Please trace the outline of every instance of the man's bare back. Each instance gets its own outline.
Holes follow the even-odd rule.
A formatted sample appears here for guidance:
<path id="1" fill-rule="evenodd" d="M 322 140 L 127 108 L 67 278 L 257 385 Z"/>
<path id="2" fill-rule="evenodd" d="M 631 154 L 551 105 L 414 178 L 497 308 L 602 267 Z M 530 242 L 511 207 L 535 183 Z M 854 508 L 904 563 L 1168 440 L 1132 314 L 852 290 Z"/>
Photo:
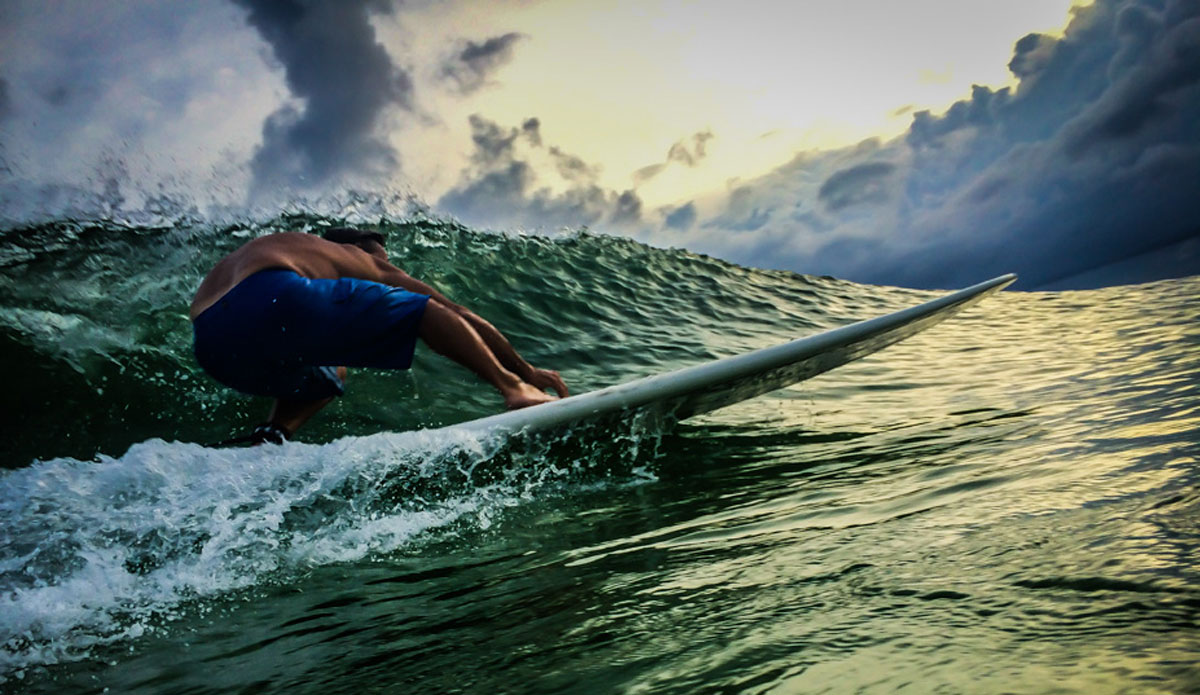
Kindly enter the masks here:
<path id="1" fill-rule="evenodd" d="M 399 269 L 356 246 L 335 243 L 307 233 L 282 233 L 252 240 L 223 259 L 212 269 L 201 284 L 191 306 L 190 316 L 193 320 L 243 280 L 263 269 L 286 269 L 311 279 L 333 279 L 351 277 L 378 282 L 407 289 L 405 281 L 411 279 Z"/>

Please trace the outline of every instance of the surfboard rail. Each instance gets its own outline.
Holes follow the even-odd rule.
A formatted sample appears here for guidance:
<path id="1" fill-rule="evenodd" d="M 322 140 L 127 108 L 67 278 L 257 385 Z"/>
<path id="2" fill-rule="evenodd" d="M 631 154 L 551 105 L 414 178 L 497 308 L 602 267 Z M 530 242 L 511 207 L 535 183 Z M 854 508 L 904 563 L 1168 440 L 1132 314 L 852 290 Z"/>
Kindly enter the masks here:
<path id="1" fill-rule="evenodd" d="M 680 420 L 780 389 L 875 352 L 930 327 L 1016 281 L 1016 274 L 1006 274 L 906 309 L 738 355 L 651 376 L 519 410 L 502 413 L 441 428 L 477 432 L 536 431 L 654 406 Z"/>

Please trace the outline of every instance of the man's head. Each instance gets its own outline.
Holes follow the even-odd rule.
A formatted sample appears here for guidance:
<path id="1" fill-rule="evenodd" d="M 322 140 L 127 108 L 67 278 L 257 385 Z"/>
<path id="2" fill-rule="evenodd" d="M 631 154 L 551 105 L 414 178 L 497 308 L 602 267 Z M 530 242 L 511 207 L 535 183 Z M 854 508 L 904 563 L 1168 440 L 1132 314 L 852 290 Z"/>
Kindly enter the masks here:
<path id="1" fill-rule="evenodd" d="M 384 245 L 385 237 L 381 232 L 344 227 L 326 229 L 321 236 L 327 240 L 343 244 L 354 245 L 372 255 L 387 260 L 387 254 Z"/>

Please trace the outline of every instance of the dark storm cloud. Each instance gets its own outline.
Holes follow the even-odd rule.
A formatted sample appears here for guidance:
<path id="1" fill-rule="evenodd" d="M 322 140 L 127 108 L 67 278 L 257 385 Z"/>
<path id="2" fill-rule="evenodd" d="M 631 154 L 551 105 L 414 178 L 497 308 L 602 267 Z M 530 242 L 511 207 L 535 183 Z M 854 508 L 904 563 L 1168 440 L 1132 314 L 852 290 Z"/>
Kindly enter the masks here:
<path id="1" fill-rule="evenodd" d="M 311 188 L 346 175 L 381 176 L 395 171 L 399 164 L 397 154 L 380 133 L 384 117 L 391 106 L 412 107 L 412 83 L 408 73 L 393 64 L 370 23 L 370 10 L 388 11 L 389 3 L 357 0 L 233 0 L 249 11 L 247 21 L 264 39 L 283 68 L 287 86 L 301 104 L 281 107 L 263 124 L 263 143 L 253 157 L 254 187 L 259 192 L 279 187 Z"/>
<path id="2" fill-rule="evenodd" d="M 1009 70 L 1017 77 L 1023 80 L 1029 79 L 1037 75 L 1043 68 L 1052 55 L 1057 41 L 1047 36 L 1035 33 L 1027 35 L 1017 41 L 1014 47 L 1014 56 L 1008 64 Z"/>
<path id="3" fill-rule="evenodd" d="M 1200 67 L 1200 3 L 1168 1 L 1160 12 L 1150 3 L 1103 1 L 1081 11 L 1064 38 L 1024 41 L 1024 52 L 1038 54 L 1038 59 L 1022 63 L 1022 83 L 1016 92 L 977 93 L 970 105 L 989 115 L 975 120 L 981 134 L 959 152 L 951 144 L 961 133 L 952 128 L 940 142 L 949 159 L 968 174 L 940 206 L 923 206 L 913 220 L 934 232 L 884 268 L 915 283 L 961 284 L 974 266 L 988 274 L 1008 267 L 1022 272 L 1028 288 L 1150 251 L 1200 232 Z M 909 180 L 932 180 L 920 156 Z"/>
<path id="4" fill-rule="evenodd" d="M 1179 128 L 1182 124 L 1171 124 L 1170 119 L 1188 115 L 1180 111 L 1173 98 L 1182 91 L 1195 88 L 1200 78 L 1200 21 L 1192 20 L 1164 34 L 1162 40 L 1145 48 L 1149 59 L 1132 67 L 1126 75 L 1100 98 L 1089 112 L 1079 119 L 1066 134 L 1066 148 L 1072 155 L 1110 141 L 1132 138 L 1141 131 L 1151 128 Z M 1151 18 L 1137 21 L 1138 31 L 1144 30 Z M 1135 16 L 1145 15 L 1144 10 Z"/>
<path id="5" fill-rule="evenodd" d="M 713 217 L 699 221 L 691 236 L 707 250 L 738 261 L 873 282 L 926 287 L 954 287 L 1007 271 L 1017 271 L 1028 289 L 1200 235 L 1200 4 L 1192 0 L 1099 0 L 1078 10 L 1063 37 L 1029 35 L 1016 42 L 1010 68 L 1020 81 L 1015 90 L 980 87 L 941 115 L 918 111 L 905 137 L 886 143 L 821 153 L 795 161 L 740 188 Z"/>
<path id="6" fill-rule="evenodd" d="M 519 128 L 505 128 L 476 114 L 469 118 L 474 147 L 469 168 L 464 171 L 459 184 L 440 198 L 438 207 L 471 224 L 487 227 L 514 226 L 528 228 L 563 227 L 576 228 L 601 222 L 634 222 L 641 217 L 642 202 L 634 191 L 615 192 L 596 184 L 597 167 L 555 146 L 544 148 L 538 118 L 526 119 Z M 549 186 L 539 185 L 539 171 L 544 175 L 550 171 L 557 173 L 567 187 L 555 193 Z M 536 170 L 529 160 L 537 155 L 548 160 L 548 166 Z"/>
<path id="7" fill-rule="evenodd" d="M 526 37 L 523 34 L 512 32 L 478 43 L 467 41 L 460 51 L 443 63 L 440 76 L 454 84 L 456 90 L 463 94 L 468 94 L 476 91 L 485 85 L 490 75 L 511 61 L 516 43 Z"/>
<path id="8" fill-rule="evenodd" d="M 871 162 L 851 167 L 834 173 L 819 188 L 817 196 L 830 210 L 840 210 L 849 206 L 869 202 L 880 202 L 886 199 L 886 190 L 883 185 L 888 177 L 895 169 L 895 165 L 885 162 Z"/>

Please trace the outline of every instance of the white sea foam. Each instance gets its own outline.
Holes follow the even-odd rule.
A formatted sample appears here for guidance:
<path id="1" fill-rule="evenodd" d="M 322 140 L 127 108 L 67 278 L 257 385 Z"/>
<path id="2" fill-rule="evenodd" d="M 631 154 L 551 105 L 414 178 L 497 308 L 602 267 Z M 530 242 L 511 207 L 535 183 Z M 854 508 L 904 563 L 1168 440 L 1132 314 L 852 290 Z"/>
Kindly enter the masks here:
<path id="1" fill-rule="evenodd" d="M 312 565 L 357 560 L 369 554 L 396 550 L 419 534 L 472 514 L 489 517 L 493 507 L 515 504 L 526 492 L 530 482 L 473 484 L 475 469 L 494 455 L 502 444 L 461 432 L 393 433 L 344 439 L 322 446 L 294 443 L 250 449 L 211 450 L 198 445 L 154 440 L 135 445 L 121 458 L 100 457 L 94 462 L 54 459 L 3 475 L 0 485 L 0 677 L 12 677 L 24 667 L 86 658 L 96 646 L 136 637 L 174 615 L 181 603 L 281 578 Z"/>

